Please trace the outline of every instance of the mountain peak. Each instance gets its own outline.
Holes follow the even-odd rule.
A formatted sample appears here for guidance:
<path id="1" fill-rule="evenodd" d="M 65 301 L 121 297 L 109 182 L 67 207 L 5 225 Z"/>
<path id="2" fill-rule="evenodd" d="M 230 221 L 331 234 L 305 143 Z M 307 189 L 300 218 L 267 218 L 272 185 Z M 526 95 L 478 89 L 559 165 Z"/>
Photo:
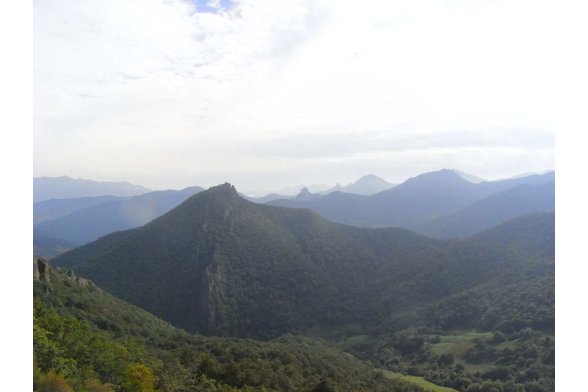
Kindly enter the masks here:
<path id="1" fill-rule="evenodd" d="M 231 184 L 227 182 L 226 183 L 210 187 L 210 188 L 204 192 L 212 194 L 223 195 L 231 197 L 240 197 L 235 187 Z"/>
<path id="2" fill-rule="evenodd" d="M 478 183 L 486 181 L 484 179 L 474 175 L 467 173 L 461 171 L 456 169 L 451 170 L 465 180 L 474 183 Z"/>
<path id="3" fill-rule="evenodd" d="M 459 189 L 459 192 L 473 188 L 471 187 L 476 185 L 465 179 L 454 171 L 449 169 L 442 169 L 442 170 L 426 173 L 410 178 L 396 188 L 411 192 L 419 192 L 423 193 L 443 191 L 445 193 L 450 192 L 454 192 Z"/>
<path id="4" fill-rule="evenodd" d="M 295 198 L 297 200 L 309 200 L 317 197 L 318 196 L 312 193 L 311 193 L 307 187 L 303 187 Z"/>
<path id="5" fill-rule="evenodd" d="M 372 174 L 368 174 L 359 178 L 356 182 L 371 180 L 383 180 L 382 178 Z"/>
<path id="6" fill-rule="evenodd" d="M 59 177 L 33 177 L 33 201 L 36 202 L 53 199 L 60 199 L 75 198 L 99 196 L 108 195 L 128 197 L 142 194 L 152 191 L 142 186 L 136 185 L 126 182 L 110 182 L 71 178 L 67 176 Z"/>
<path id="7" fill-rule="evenodd" d="M 460 175 L 453 170 L 449 169 L 441 169 L 441 170 L 425 173 L 408 179 L 405 183 L 414 182 L 418 183 L 425 182 L 432 182 L 452 180 L 453 181 L 457 180 L 458 181 L 465 181 Z"/>
<path id="8" fill-rule="evenodd" d="M 372 174 L 368 174 L 363 176 L 354 182 L 344 187 L 339 186 L 331 189 L 330 192 L 335 192 L 333 191 L 339 190 L 346 193 L 350 193 L 366 195 L 374 194 L 394 187 L 394 184 L 392 184 L 383 179 L 382 178 Z"/>

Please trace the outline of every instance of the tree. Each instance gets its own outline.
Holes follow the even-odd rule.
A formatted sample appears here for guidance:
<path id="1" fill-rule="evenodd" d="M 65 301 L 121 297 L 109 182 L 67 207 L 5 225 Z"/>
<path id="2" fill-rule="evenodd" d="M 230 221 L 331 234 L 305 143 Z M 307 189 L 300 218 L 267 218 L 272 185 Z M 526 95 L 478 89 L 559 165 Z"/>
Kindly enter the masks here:
<path id="1" fill-rule="evenodd" d="M 133 363 L 126 368 L 123 374 L 123 383 L 124 387 L 127 392 L 155 392 L 154 381 L 155 383 L 155 378 L 151 369 L 143 364 Z"/>
<path id="2" fill-rule="evenodd" d="M 41 375 L 36 384 L 36 391 L 41 392 L 69 392 L 73 391 L 69 383 L 64 376 L 51 370 L 47 373 Z"/>
<path id="3" fill-rule="evenodd" d="M 327 379 L 323 379 L 319 384 L 317 384 L 313 390 L 313 392 L 334 392 L 335 390 L 330 384 L 328 380 Z"/>

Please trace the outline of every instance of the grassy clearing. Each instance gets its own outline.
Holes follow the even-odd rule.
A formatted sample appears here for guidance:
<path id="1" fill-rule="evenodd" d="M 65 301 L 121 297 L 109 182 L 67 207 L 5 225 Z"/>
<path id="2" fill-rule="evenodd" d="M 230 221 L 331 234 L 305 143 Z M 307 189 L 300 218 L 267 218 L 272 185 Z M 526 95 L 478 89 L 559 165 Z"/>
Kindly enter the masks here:
<path id="1" fill-rule="evenodd" d="M 472 364 L 465 361 L 464 357 L 467 350 L 474 347 L 474 339 L 479 338 L 484 338 L 486 339 L 492 337 L 492 332 L 480 332 L 468 331 L 457 334 L 447 335 L 440 335 L 440 343 L 431 344 L 431 351 L 434 355 L 451 354 L 454 356 L 456 363 L 462 364 L 467 372 L 473 373 L 480 372 L 484 372 L 489 370 L 493 367 L 493 363 L 486 363 Z"/>
<path id="2" fill-rule="evenodd" d="M 434 355 L 451 354 L 457 359 L 462 359 L 468 349 L 472 348 L 474 345 L 473 340 L 476 338 L 488 338 L 492 336 L 492 333 L 488 332 L 475 332 L 469 331 L 461 334 L 449 335 L 440 335 L 440 343 L 431 344 L 431 350 Z"/>
<path id="3" fill-rule="evenodd" d="M 382 370 L 384 374 L 387 378 L 394 379 L 399 379 L 406 382 L 417 385 L 423 388 L 427 392 L 457 392 L 455 389 L 447 387 L 439 386 L 428 381 L 421 377 L 401 374 L 392 372 L 387 370 Z"/>

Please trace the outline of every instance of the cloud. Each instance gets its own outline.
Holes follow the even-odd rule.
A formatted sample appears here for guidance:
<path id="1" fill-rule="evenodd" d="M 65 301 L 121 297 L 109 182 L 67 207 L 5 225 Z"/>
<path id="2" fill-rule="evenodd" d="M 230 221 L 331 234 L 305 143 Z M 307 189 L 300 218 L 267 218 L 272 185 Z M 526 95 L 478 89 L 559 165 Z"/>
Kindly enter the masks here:
<path id="1" fill-rule="evenodd" d="M 514 148 L 532 150 L 550 149 L 554 144 L 552 131 L 533 129 L 452 129 L 441 131 L 437 129 L 433 132 L 427 132 L 422 129 L 415 129 L 408 125 L 400 125 L 393 128 L 365 131 L 343 132 L 332 135 L 315 134 L 311 132 L 264 139 L 250 140 L 243 140 L 238 143 L 240 152 L 258 156 L 289 159 L 319 158 L 340 160 L 359 155 L 378 155 L 382 153 L 399 153 L 417 150 L 446 149 L 459 149 L 490 150 Z"/>
<path id="2" fill-rule="evenodd" d="M 354 172 L 353 164 L 368 172 L 389 165 L 392 156 L 401 156 L 413 166 L 395 171 L 399 177 L 420 168 L 459 162 L 464 170 L 480 167 L 471 151 L 480 151 L 489 166 L 504 161 L 505 151 L 525 158 L 540 150 L 543 158 L 535 163 L 529 159 L 511 160 L 513 173 L 547 168 L 553 160 L 553 127 L 550 116 L 554 98 L 550 52 L 556 44 L 545 26 L 552 21 L 550 4 L 539 1 L 455 1 L 383 2 L 297 1 L 243 0 L 239 1 L 119 0 L 62 2 L 46 0 L 34 4 L 35 175 L 71 175 L 96 179 L 133 180 L 155 188 L 198 184 L 210 185 L 230 179 L 255 187 L 266 175 L 285 185 L 301 181 L 297 173 L 320 161 L 324 169 L 307 182 L 333 182 Z"/>

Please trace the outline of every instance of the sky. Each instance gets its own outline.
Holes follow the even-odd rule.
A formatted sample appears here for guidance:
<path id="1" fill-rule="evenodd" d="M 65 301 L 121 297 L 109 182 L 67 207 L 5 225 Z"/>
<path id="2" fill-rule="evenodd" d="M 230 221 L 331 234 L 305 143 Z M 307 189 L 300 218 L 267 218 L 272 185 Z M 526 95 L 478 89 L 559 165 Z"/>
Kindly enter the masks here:
<path id="1" fill-rule="evenodd" d="M 292 1 L 78 0 L 71 2 L 44 0 L 34 2 L 34 93 L 34 176 L 66 176 L 105 181 L 128 181 L 154 189 L 181 188 L 194 185 L 206 187 L 229 181 L 243 192 L 263 193 L 294 185 L 349 183 L 366 174 L 374 174 L 394 183 L 430 171 L 451 167 L 489 180 L 554 169 L 555 127 L 553 109 L 557 94 L 554 55 L 558 51 L 556 2 L 517 0 L 479 0 L 357 1 L 325 0 Z"/>

